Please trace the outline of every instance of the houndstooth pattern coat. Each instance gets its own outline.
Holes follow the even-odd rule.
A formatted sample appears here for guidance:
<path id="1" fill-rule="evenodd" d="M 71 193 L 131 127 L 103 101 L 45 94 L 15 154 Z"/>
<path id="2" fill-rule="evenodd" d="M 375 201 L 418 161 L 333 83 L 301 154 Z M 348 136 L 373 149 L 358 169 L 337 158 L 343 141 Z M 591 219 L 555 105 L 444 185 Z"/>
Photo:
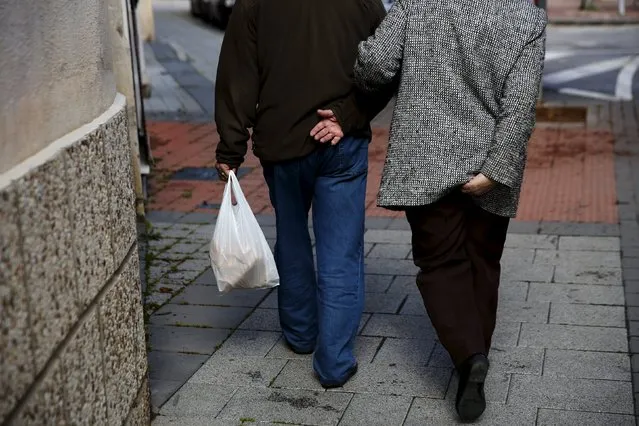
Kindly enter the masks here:
<path id="1" fill-rule="evenodd" d="M 545 54 L 545 29 L 547 20 L 545 12 L 525 0 L 397 0 L 373 36 L 360 44 L 355 70 L 355 80 L 358 87 L 366 92 L 373 93 L 392 84 L 398 84 L 397 98 L 390 131 L 390 139 L 378 199 L 379 207 L 398 208 L 431 204 L 467 182 L 470 177 L 481 172 L 498 183 L 494 189 L 475 200 L 482 208 L 497 215 L 514 217 L 516 213 L 526 160 L 527 145 L 535 123 L 535 110 Z"/>

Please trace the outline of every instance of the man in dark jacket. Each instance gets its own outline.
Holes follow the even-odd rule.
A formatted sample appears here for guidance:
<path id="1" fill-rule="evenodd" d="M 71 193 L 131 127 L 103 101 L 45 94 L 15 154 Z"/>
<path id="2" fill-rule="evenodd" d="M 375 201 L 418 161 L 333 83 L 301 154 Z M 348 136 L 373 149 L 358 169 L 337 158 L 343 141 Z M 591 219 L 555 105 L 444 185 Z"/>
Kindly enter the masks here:
<path id="1" fill-rule="evenodd" d="M 357 363 L 353 353 L 354 340 L 360 322 L 364 300 L 364 263 L 363 242 L 368 149 L 371 134 L 368 120 L 384 106 L 369 104 L 371 111 L 362 111 L 351 86 L 358 43 L 372 34 L 385 15 L 381 0 L 286 0 L 276 1 L 242 0 L 236 3 L 222 47 L 216 84 L 216 122 L 221 140 L 217 148 L 217 167 L 222 179 L 243 163 L 252 127 L 252 149 L 262 163 L 276 217 L 277 235 L 275 254 L 281 282 L 278 292 L 280 322 L 286 343 L 295 353 L 314 353 L 313 365 L 320 382 L 326 388 L 341 386 L 356 372 Z M 321 109 L 333 112 L 330 132 L 311 135 Z M 315 271 L 312 245 L 308 230 L 308 213 L 312 206 L 317 256 L 317 275 Z"/>

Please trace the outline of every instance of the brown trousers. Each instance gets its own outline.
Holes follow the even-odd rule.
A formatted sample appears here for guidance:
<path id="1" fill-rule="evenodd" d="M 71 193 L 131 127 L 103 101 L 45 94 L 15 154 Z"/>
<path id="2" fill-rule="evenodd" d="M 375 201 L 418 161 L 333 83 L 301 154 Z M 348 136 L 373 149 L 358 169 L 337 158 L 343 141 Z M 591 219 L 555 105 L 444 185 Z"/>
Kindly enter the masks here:
<path id="1" fill-rule="evenodd" d="M 500 263 L 510 218 L 494 215 L 478 207 L 469 196 L 457 191 L 430 205 L 406 209 L 406 215 L 412 231 L 413 259 L 420 270 L 417 281 L 427 312 L 442 344 L 449 353 L 456 367 L 474 353 L 488 354 L 495 326 L 500 275 Z"/>

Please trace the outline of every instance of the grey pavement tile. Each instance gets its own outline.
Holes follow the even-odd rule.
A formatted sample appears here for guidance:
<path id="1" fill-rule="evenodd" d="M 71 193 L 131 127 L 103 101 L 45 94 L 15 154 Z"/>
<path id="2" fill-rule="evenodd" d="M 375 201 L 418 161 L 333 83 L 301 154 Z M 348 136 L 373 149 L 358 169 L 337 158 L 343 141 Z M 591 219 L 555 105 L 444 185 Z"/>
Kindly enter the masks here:
<path id="1" fill-rule="evenodd" d="M 525 282 L 509 281 L 502 281 L 502 282 L 499 288 L 499 297 L 500 303 L 504 303 L 512 301 L 521 302 L 526 301 L 528 292 L 529 283 Z"/>
<path id="2" fill-rule="evenodd" d="M 572 411 L 545 409 L 541 408 L 538 414 L 537 425 L 542 426 L 597 426 L 604 425 L 627 426 L 635 426 L 636 423 L 634 415 L 610 414 L 606 413 L 586 412 Z"/>
<path id="3" fill-rule="evenodd" d="M 365 303 L 364 312 L 371 313 L 381 313 L 396 314 L 406 297 L 406 295 L 387 293 L 368 293 L 365 297 Z"/>
<path id="4" fill-rule="evenodd" d="M 218 290 L 217 286 L 201 285 L 191 284 L 171 302 L 175 304 L 206 305 L 219 306 L 256 307 L 267 295 L 270 290 L 242 290 L 244 289 L 233 290 L 227 293 L 223 293 Z"/>
<path id="5" fill-rule="evenodd" d="M 169 238 L 173 238 L 175 239 L 188 241 L 189 235 L 194 232 L 194 229 L 183 225 L 177 224 L 170 228 L 162 229 L 157 230 L 159 235 L 164 239 Z"/>
<path id="6" fill-rule="evenodd" d="M 629 321 L 628 324 L 628 331 L 630 336 L 638 336 L 639 338 L 639 321 Z"/>
<path id="7" fill-rule="evenodd" d="M 228 329 L 211 329 L 187 327 L 157 326 L 151 325 L 148 327 L 149 337 L 149 344 L 153 350 L 168 352 L 177 352 L 203 354 L 213 354 L 217 346 L 223 342 L 232 331 Z"/>
<path id="8" fill-rule="evenodd" d="M 182 388 L 171 397 L 163 406 L 160 411 L 160 415 L 177 416 L 203 416 L 214 417 L 218 415 L 221 410 L 231 398 L 237 389 L 235 386 L 214 385 L 202 383 L 186 383 Z"/>
<path id="9" fill-rule="evenodd" d="M 505 347 L 516 346 L 520 335 L 520 329 L 522 325 L 517 323 L 500 322 L 499 318 L 493 334 L 492 343 L 493 346 L 503 346 Z"/>
<path id="10" fill-rule="evenodd" d="M 223 344 L 218 350 L 217 355 L 225 357 L 264 357 L 269 353 L 280 338 L 281 333 L 277 332 L 246 330 L 236 330 Z"/>
<path id="11" fill-rule="evenodd" d="M 159 412 L 161 406 L 184 384 L 184 380 L 162 380 L 150 379 L 149 384 L 151 396 L 151 403 L 153 412 L 155 413 Z"/>
<path id="12" fill-rule="evenodd" d="M 394 277 L 389 275 L 366 275 L 365 278 L 366 293 L 382 293 L 386 292 L 389 288 Z"/>
<path id="13" fill-rule="evenodd" d="M 505 245 L 506 248 L 516 248 L 539 249 L 556 249 L 560 237 L 553 235 L 538 235 L 516 234 L 508 234 Z"/>
<path id="14" fill-rule="evenodd" d="M 418 339 L 427 339 L 434 338 L 435 334 L 428 317 L 422 316 L 394 315 L 382 314 L 374 314 L 362 332 L 363 335 L 385 337 L 407 338 Z"/>
<path id="15" fill-rule="evenodd" d="M 630 358 L 627 353 L 615 353 L 561 350 L 557 350 L 547 349 L 544 366 L 544 376 L 566 377 L 592 379 L 627 381 L 631 380 Z"/>
<path id="16" fill-rule="evenodd" d="M 186 382 L 210 357 L 206 355 L 198 355 L 168 352 L 152 351 L 148 353 L 149 371 L 149 376 L 151 380 L 177 381 Z"/>
<path id="17" fill-rule="evenodd" d="M 366 242 L 373 243 L 407 244 L 411 244 L 412 238 L 412 232 L 409 230 L 384 230 L 370 229 L 366 231 L 364 238 Z"/>
<path id="18" fill-rule="evenodd" d="M 587 285 L 622 285 L 622 273 L 621 268 L 600 267 L 573 265 L 565 266 L 557 266 L 555 271 L 554 282 L 559 283 L 584 284 Z"/>
<path id="19" fill-rule="evenodd" d="M 178 243 L 180 240 L 173 238 L 160 238 L 156 239 L 152 239 L 148 241 L 149 247 L 154 254 L 158 252 L 169 248 Z"/>
<path id="20" fill-rule="evenodd" d="M 178 264 L 177 269 L 181 271 L 192 271 L 201 273 L 210 268 L 210 261 L 207 259 L 201 259 L 189 258 Z"/>
<path id="21" fill-rule="evenodd" d="M 390 286 L 387 291 L 389 293 L 414 294 L 420 295 L 418 287 L 416 283 L 416 274 L 411 275 L 401 275 L 395 276 Z"/>
<path id="22" fill-rule="evenodd" d="M 509 403 L 521 405 L 526 404 L 544 408 L 551 408 L 567 410 L 580 410 L 597 411 L 622 414 L 629 414 L 634 413 L 632 386 L 631 382 L 622 382 L 602 380 L 549 377 L 525 376 L 513 375 L 509 396 Z"/>
<path id="23" fill-rule="evenodd" d="M 449 383 L 452 372 L 450 369 L 425 367 L 425 365 L 403 364 L 388 364 L 375 362 L 370 364 L 360 364 L 357 374 L 348 382 L 344 385 L 343 390 L 348 392 L 413 396 L 422 396 L 436 398 L 443 398 Z"/>
<path id="24" fill-rule="evenodd" d="M 197 277 L 197 278 L 193 283 L 193 284 L 204 285 L 208 285 L 217 286 L 216 280 L 213 272 L 212 269 L 207 269 L 204 273 Z"/>
<path id="25" fill-rule="evenodd" d="M 186 242 L 182 240 L 180 242 L 175 244 L 170 247 L 169 251 L 176 253 L 189 254 L 193 253 L 201 249 L 204 246 L 200 243 Z"/>
<path id="26" fill-rule="evenodd" d="M 278 332 L 282 330 L 280 326 L 278 310 L 274 309 L 266 309 L 258 308 L 240 325 L 240 329 L 264 331 L 274 331 Z"/>
<path id="27" fill-rule="evenodd" d="M 514 220 L 509 223 L 508 232 L 512 234 L 539 234 L 540 228 L 540 222 L 536 221 L 524 221 Z M 544 232 L 547 234 L 552 234 L 552 232 Z"/>
<path id="28" fill-rule="evenodd" d="M 278 291 L 277 289 L 273 289 L 262 301 L 258 306 L 259 308 L 270 309 L 278 309 Z"/>
<path id="29" fill-rule="evenodd" d="M 400 314 L 403 315 L 409 315 L 426 316 L 427 312 L 422 299 L 421 295 L 417 294 L 407 294 L 405 302 L 401 309 Z"/>
<path id="30" fill-rule="evenodd" d="M 218 419 L 236 420 L 243 418 L 257 419 L 261 422 L 267 422 L 285 424 L 323 425 L 336 425 L 346 409 L 352 397 L 349 393 L 277 389 L 240 388 L 219 415 Z"/>
<path id="31" fill-rule="evenodd" d="M 367 258 L 365 261 L 367 274 L 390 275 L 407 274 L 411 274 L 415 275 L 418 271 L 418 269 L 414 264 L 412 260 L 386 259 L 381 258 L 375 259 Z"/>
<path id="32" fill-rule="evenodd" d="M 586 251 L 550 250 L 537 250 L 534 263 L 548 264 L 567 267 L 576 266 L 593 267 L 603 267 L 616 268 L 621 267 L 620 257 L 618 252 Z"/>
<path id="33" fill-rule="evenodd" d="M 454 401 L 450 400 L 437 400 L 433 399 L 415 398 L 405 422 L 403 426 L 421 426 L 425 425 L 434 426 L 447 426 L 456 424 L 460 424 L 454 405 Z M 481 418 L 476 421 L 475 424 L 493 426 L 534 425 L 536 420 L 537 408 L 525 405 L 519 406 L 499 404 L 489 402 L 484 413 Z"/>
<path id="34" fill-rule="evenodd" d="M 511 380 L 511 375 L 498 372 L 496 370 L 490 369 L 485 382 L 485 397 L 487 402 L 500 403 L 506 403 L 508 396 L 509 388 L 509 384 Z M 455 372 L 446 395 L 446 399 L 455 400 L 457 393 L 459 381 L 458 376 Z"/>
<path id="35" fill-rule="evenodd" d="M 182 223 L 195 224 L 210 224 L 214 223 L 216 219 L 216 215 L 211 213 L 207 213 L 191 212 L 193 213 L 188 213 L 183 216 L 178 220 Z M 212 235 L 212 229 L 211 232 Z"/>
<path id="36" fill-rule="evenodd" d="M 625 310 L 623 306 L 606 306 L 588 305 L 566 304 L 553 303 L 551 307 L 550 318 L 550 323 L 559 324 L 585 325 L 609 327 L 626 327 Z"/>
<path id="37" fill-rule="evenodd" d="M 285 366 L 287 360 L 250 357 L 230 358 L 214 354 L 189 380 L 190 383 L 203 383 L 219 385 L 261 387 L 267 387 L 275 379 Z"/>
<path id="38" fill-rule="evenodd" d="M 627 309 L 627 316 L 630 321 L 635 321 L 639 320 L 639 308 L 637 307 L 629 306 Z"/>
<path id="39" fill-rule="evenodd" d="M 311 354 L 297 354 L 288 348 L 282 335 L 271 349 L 266 356 L 268 358 L 291 359 L 294 360 L 308 360 L 308 362 L 311 362 L 312 356 Z"/>
<path id="40" fill-rule="evenodd" d="M 151 423 L 152 426 L 238 426 L 242 426 L 240 420 L 227 420 L 213 419 L 207 416 L 188 417 L 186 416 L 156 416 Z"/>
<path id="41" fill-rule="evenodd" d="M 535 249 L 527 248 L 505 248 L 501 260 L 502 264 L 507 264 L 514 263 L 518 264 L 523 263 L 533 263 L 535 256 Z"/>
<path id="42" fill-rule="evenodd" d="M 154 312 L 160 307 L 169 301 L 173 296 L 171 293 L 164 293 L 160 292 L 152 291 L 149 295 L 144 297 L 144 303 L 148 311 Z"/>
<path id="43" fill-rule="evenodd" d="M 520 374 L 541 375 L 544 362 L 544 350 L 539 348 L 531 348 L 508 346 L 493 346 L 490 351 L 489 357 L 491 364 L 491 371 L 498 373 L 513 374 Z"/>
<path id="44" fill-rule="evenodd" d="M 394 364 L 423 365 L 427 364 L 435 346 L 435 339 L 416 339 L 394 338 L 385 338 L 383 343 L 376 355 L 373 362 L 387 365 Z M 453 367 L 449 364 L 445 365 L 438 365 L 428 364 L 432 367 L 443 367 L 448 368 Z"/>
<path id="45" fill-rule="evenodd" d="M 188 284 L 195 280 L 198 276 L 202 274 L 203 270 L 201 269 L 199 270 L 187 270 L 169 271 L 165 276 L 168 280 L 179 283 Z"/>
<path id="46" fill-rule="evenodd" d="M 251 312 L 251 308 L 207 306 L 166 304 L 151 316 L 150 323 L 156 325 L 166 325 L 189 326 L 219 328 L 229 329 L 236 328 Z"/>
<path id="47" fill-rule="evenodd" d="M 499 304 L 497 312 L 497 318 L 502 322 L 525 323 L 538 323 L 543 324 L 548 322 L 548 316 L 550 305 L 548 302 L 530 302 L 512 301 L 513 300 Z"/>
<path id="48" fill-rule="evenodd" d="M 520 281 L 543 282 L 550 282 L 552 279 L 555 267 L 551 265 L 533 264 L 522 263 L 520 264 L 502 264 L 502 274 L 501 279 L 507 281 Z"/>
<path id="49" fill-rule="evenodd" d="M 342 419 L 339 424 L 341 426 L 359 426 L 382 425 L 401 425 L 406 417 L 411 406 L 412 398 L 401 396 L 362 394 L 356 394 L 352 399 Z"/>
<path id="50" fill-rule="evenodd" d="M 373 243 L 364 243 L 364 256 L 367 257 L 373 248 L 375 244 Z"/>
<path id="51" fill-rule="evenodd" d="M 288 389 L 286 390 L 295 389 L 308 390 L 320 392 L 324 392 L 324 389 L 319 382 L 313 370 L 312 362 L 309 358 L 308 360 L 289 360 L 283 369 L 270 386 L 271 388 Z"/>
<path id="52" fill-rule="evenodd" d="M 528 298 L 529 301 L 564 303 L 597 304 L 604 305 L 616 305 L 623 306 L 624 302 L 624 295 L 623 288 L 619 286 L 595 286 L 585 285 L 563 284 L 555 283 L 551 284 L 541 283 L 531 283 Z"/>
<path id="53" fill-rule="evenodd" d="M 152 223 L 155 227 L 156 224 L 161 225 L 172 225 L 185 215 L 185 214 L 181 212 L 163 211 L 148 211 L 145 215 L 145 219 Z"/>
<path id="54" fill-rule="evenodd" d="M 446 350 L 440 342 L 436 342 L 430 358 L 428 362 L 428 366 L 432 367 L 443 368 L 447 368 L 454 369 L 455 367 L 453 362 L 450 356 Z"/>
<path id="55" fill-rule="evenodd" d="M 379 229 L 377 230 L 389 229 L 390 225 L 395 221 L 391 218 L 377 217 L 367 217 L 365 221 L 365 225 L 366 229 Z"/>
<path id="56" fill-rule="evenodd" d="M 558 246 L 559 250 L 573 250 L 596 251 L 620 251 L 620 243 L 618 237 L 598 237 L 576 236 L 564 236 L 560 237 Z"/>
<path id="57" fill-rule="evenodd" d="M 587 223 L 552 222 L 542 222 L 540 225 L 540 233 L 547 234 L 573 236 L 619 236 L 620 232 L 619 225 L 615 224 Z"/>
<path id="58" fill-rule="evenodd" d="M 175 265 L 177 269 L 177 265 L 189 259 L 189 255 L 184 253 L 177 252 L 173 252 L 170 248 L 157 253 L 156 258 L 153 262 L 154 266 L 157 265 L 164 267 L 168 273 L 171 268 L 167 265 Z"/>
<path id="59" fill-rule="evenodd" d="M 368 253 L 367 258 L 373 258 L 396 259 L 406 259 L 411 251 L 411 244 L 388 244 L 378 243 L 374 245 L 372 250 Z"/>
<path id="60" fill-rule="evenodd" d="M 585 350 L 611 352 L 623 352 L 628 350 L 628 344 L 626 330 L 621 328 L 615 328 L 593 327 L 547 324 L 523 324 L 522 327 L 519 346 L 535 347 L 559 349 Z"/>

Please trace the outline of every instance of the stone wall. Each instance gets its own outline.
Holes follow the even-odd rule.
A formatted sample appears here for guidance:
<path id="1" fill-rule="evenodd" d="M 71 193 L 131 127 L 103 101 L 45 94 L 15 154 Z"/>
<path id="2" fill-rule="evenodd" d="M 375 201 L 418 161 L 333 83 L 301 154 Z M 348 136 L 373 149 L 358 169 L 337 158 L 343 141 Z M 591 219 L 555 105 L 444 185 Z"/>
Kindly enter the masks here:
<path id="1" fill-rule="evenodd" d="M 97 118 L 65 135 L 0 175 L 0 360 L 0 424 L 33 425 L 51 424 L 68 425 L 149 424 L 146 350 L 139 278 L 139 267 L 125 98 L 118 94 L 110 106 Z"/>

